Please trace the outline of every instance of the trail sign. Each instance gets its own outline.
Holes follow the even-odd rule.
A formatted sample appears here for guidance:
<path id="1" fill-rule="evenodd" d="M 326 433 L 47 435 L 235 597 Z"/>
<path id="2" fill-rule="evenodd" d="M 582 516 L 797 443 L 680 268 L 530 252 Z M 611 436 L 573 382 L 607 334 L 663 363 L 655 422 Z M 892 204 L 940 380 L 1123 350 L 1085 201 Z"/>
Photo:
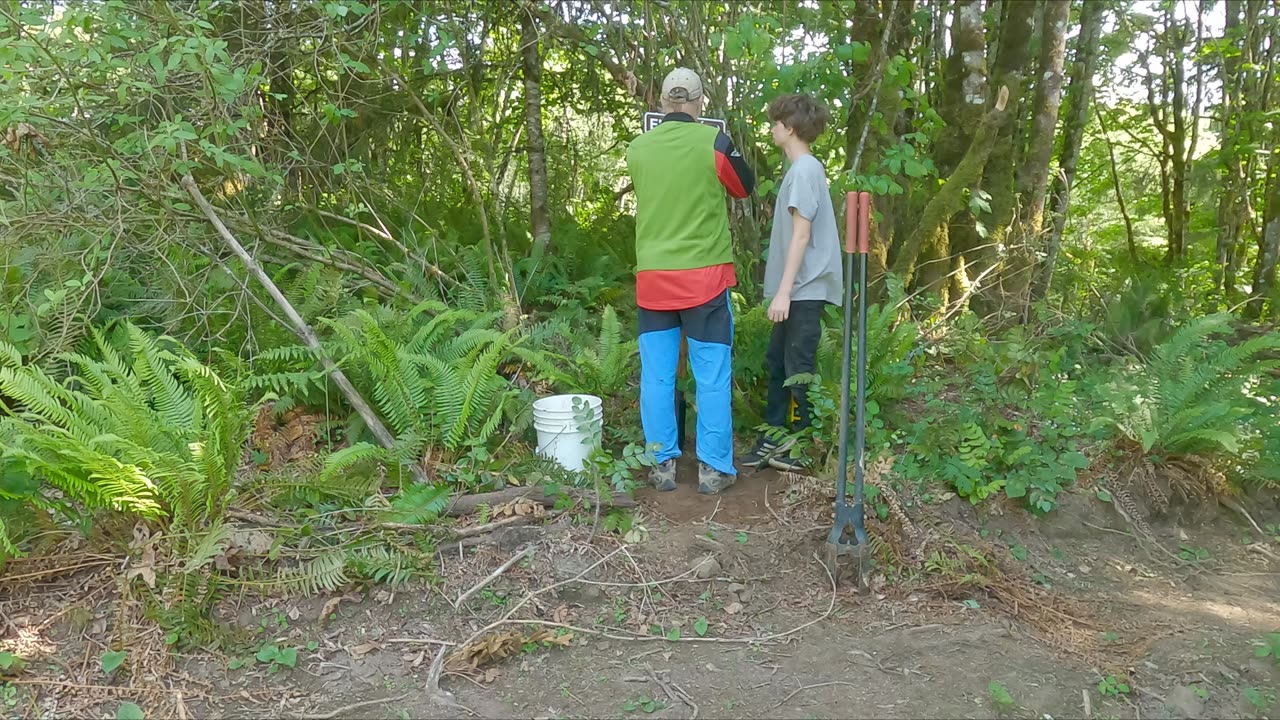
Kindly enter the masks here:
<path id="1" fill-rule="evenodd" d="M 646 132 L 653 129 L 661 122 L 665 114 L 660 112 L 645 112 L 642 118 L 642 132 Z M 716 118 L 699 117 L 698 122 L 718 128 L 722 132 L 727 133 L 727 124 L 724 120 Z"/>

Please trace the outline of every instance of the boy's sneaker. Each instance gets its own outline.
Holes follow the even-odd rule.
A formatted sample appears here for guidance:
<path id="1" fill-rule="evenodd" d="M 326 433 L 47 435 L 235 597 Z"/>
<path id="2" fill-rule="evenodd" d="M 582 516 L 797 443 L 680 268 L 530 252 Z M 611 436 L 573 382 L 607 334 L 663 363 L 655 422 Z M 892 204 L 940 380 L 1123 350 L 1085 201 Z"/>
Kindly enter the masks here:
<path id="1" fill-rule="evenodd" d="M 744 459 L 745 464 L 761 469 L 768 465 L 772 465 L 772 460 L 776 457 L 785 455 L 795 443 L 789 439 L 779 443 L 766 438 L 762 438 L 755 447 Z"/>
<path id="2" fill-rule="evenodd" d="M 650 471 L 650 483 L 659 491 L 674 491 L 676 488 L 676 461 L 671 459 L 654 466 Z"/>
<path id="3" fill-rule="evenodd" d="M 699 487 L 698 492 L 702 494 L 716 494 L 735 484 L 736 476 L 718 471 L 704 463 L 699 464 Z"/>

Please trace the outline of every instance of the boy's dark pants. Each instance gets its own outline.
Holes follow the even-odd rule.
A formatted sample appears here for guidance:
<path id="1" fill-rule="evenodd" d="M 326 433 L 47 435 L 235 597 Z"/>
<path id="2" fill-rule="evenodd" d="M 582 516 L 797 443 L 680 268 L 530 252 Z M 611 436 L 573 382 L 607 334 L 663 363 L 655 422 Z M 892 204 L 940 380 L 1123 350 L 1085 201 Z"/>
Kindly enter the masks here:
<path id="1" fill-rule="evenodd" d="M 819 300 L 792 301 L 787 320 L 774 324 L 765 361 L 769 371 L 769 383 L 765 419 L 768 425 L 780 428 L 790 428 L 791 402 L 795 400 L 797 411 L 794 429 L 802 429 L 811 425 L 811 409 L 807 394 L 809 384 L 798 384 L 791 387 L 785 386 L 785 380 L 796 375 L 814 373 L 816 369 L 816 356 L 822 332 L 822 318 L 827 302 Z"/>

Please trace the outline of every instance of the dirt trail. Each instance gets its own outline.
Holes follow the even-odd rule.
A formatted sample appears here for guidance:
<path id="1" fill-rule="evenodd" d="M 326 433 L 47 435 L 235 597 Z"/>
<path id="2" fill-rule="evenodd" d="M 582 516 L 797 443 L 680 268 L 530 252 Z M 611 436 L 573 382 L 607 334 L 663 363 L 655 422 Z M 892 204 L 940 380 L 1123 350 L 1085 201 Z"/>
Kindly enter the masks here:
<path id="1" fill-rule="evenodd" d="M 1266 717 L 1275 711 L 1280 672 L 1273 660 L 1256 658 L 1253 643 L 1280 628 L 1280 563 L 1242 542 L 1247 528 L 1227 514 L 1208 525 L 1158 526 L 1162 543 L 1183 561 L 1143 551 L 1105 504 L 1084 493 L 1067 495 L 1049 520 L 1032 520 L 1019 510 L 978 514 L 968 504 L 949 501 L 947 513 L 1026 566 L 1035 581 L 1083 603 L 1112 664 L 1135 642 L 1143 652 L 1122 666 L 1102 666 L 1065 647 L 1054 647 L 980 594 L 952 597 L 882 585 L 864 596 L 833 587 L 814 555 L 825 532 L 823 499 L 771 472 L 747 474 L 722 498 L 696 495 L 691 467 L 681 467 L 681 488 L 665 495 L 641 491 L 638 522 L 649 535 L 643 542 L 623 547 L 612 534 L 589 540 L 588 529 L 562 522 L 547 529 L 529 561 L 518 563 L 455 612 L 451 601 L 513 555 L 512 547 L 483 547 L 443 558 L 440 582 L 431 588 L 377 589 L 332 606 L 330 597 L 228 606 L 264 641 L 301 648 L 296 669 L 274 672 L 239 655 L 182 657 L 176 675 L 188 679 L 190 717 L 299 717 L 331 714 L 355 703 L 377 702 L 333 715 L 339 718 L 423 718 L 474 715 L 496 718 L 745 718 L 1084 717 L 1087 709 L 1093 718 Z M 561 642 L 512 644 L 510 656 L 464 675 L 446 674 L 442 684 L 466 710 L 434 704 L 424 689 L 437 646 L 424 639 L 458 642 L 508 612 L 527 592 L 581 576 L 585 579 L 536 596 L 518 616 L 579 628 Z M 48 641 L 76 663 L 82 650 L 71 628 L 53 626 Z M 528 634 L 540 628 L 513 623 L 500 629 Z M 610 640 L 582 629 L 632 638 Z"/>

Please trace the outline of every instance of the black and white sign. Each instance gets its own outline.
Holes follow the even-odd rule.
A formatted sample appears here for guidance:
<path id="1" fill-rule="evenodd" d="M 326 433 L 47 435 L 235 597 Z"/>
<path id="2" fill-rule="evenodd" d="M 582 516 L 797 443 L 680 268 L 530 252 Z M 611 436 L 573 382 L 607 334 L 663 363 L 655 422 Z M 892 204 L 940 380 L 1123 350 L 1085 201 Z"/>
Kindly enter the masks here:
<path id="1" fill-rule="evenodd" d="M 662 120 L 665 114 L 660 112 L 645 112 L 642 118 L 642 132 L 647 132 L 657 126 Z M 727 133 L 727 125 L 725 121 L 721 119 L 704 117 L 699 117 L 698 122 L 718 128 L 722 132 Z"/>

